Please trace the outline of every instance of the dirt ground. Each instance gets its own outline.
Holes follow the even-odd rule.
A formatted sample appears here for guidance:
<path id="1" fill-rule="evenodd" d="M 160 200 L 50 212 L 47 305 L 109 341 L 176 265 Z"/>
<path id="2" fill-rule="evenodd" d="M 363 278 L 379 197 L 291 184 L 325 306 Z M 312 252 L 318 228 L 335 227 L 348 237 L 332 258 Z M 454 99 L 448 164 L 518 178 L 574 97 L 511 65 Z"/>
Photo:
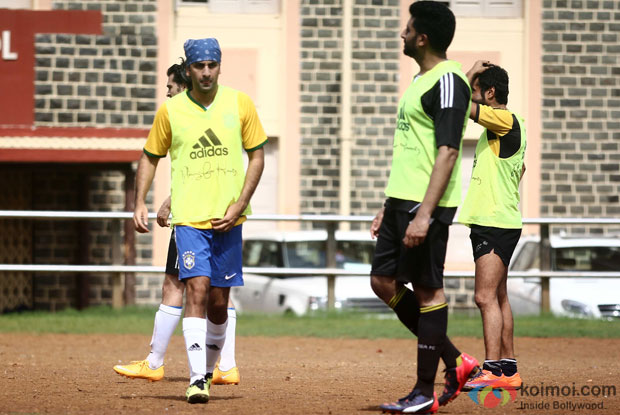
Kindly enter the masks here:
<path id="1" fill-rule="evenodd" d="M 1 334 L 0 339 L 0 414 L 191 414 L 195 413 L 230 414 L 380 414 L 379 403 L 394 400 L 407 394 L 415 380 L 415 340 L 372 340 L 238 337 L 237 342 L 237 362 L 242 376 L 239 386 L 212 386 L 210 403 L 204 405 L 188 405 L 183 397 L 188 383 L 188 371 L 182 336 L 174 336 L 166 356 L 164 380 L 152 383 L 121 377 L 111 370 L 114 364 L 145 358 L 150 337 L 139 335 L 43 335 Z M 516 342 L 520 372 L 528 388 L 525 395 L 519 393 L 504 405 L 491 409 L 476 403 L 464 392 L 453 402 L 439 410 L 439 414 L 504 413 L 513 414 L 620 413 L 620 398 L 618 394 L 598 395 L 602 386 L 620 387 L 620 340 L 580 339 L 544 339 L 518 338 Z M 458 348 L 483 359 L 483 345 L 480 339 L 454 338 Z M 568 396 L 541 396 L 540 389 L 558 385 Z M 585 386 L 591 396 L 573 396 L 573 389 L 579 393 Z M 442 391 L 438 374 L 437 392 Z M 579 409 L 569 405 L 588 405 Z"/>

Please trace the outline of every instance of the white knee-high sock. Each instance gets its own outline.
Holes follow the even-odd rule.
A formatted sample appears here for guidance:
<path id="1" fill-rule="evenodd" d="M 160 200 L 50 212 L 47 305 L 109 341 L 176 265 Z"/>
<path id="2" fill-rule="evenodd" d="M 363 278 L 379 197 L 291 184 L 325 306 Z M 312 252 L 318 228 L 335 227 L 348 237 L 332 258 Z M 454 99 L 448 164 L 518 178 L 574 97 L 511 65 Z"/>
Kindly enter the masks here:
<path id="1" fill-rule="evenodd" d="M 220 370 L 225 372 L 235 367 L 236 366 L 235 355 L 236 329 L 236 312 L 235 308 L 228 308 L 228 319 L 226 331 L 226 336 L 223 348 L 222 348 L 219 366 Z"/>
<path id="2" fill-rule="evenodd" d="M 207 347 L 206 360 L 206 367 L 207 373 L 212 373 L 218 359 L 219 358 L 226 339 L 226 332 L 227 322 L 220 324 L 213 324 L 207 317 L 207 324 L 206 343 Z"/>
<path id="3" fill-rule="evenodd" d="M 206 326 L 206 319 L 193 317 L 187 317 L 183 319 L 183 332 L 187 351 L 190 374 L 190 384 L 206 375 L 206 356 L 205 352 Z"/>
<path id="4" fill-rule="evenodd" d="M 177 307 L 160 304 L 159 309 L 156 313 L 154 323 L 152 339 L 150 344 L 151 350 L 147 358 L 150 369 L 156 369 L 163 365 L 165 355 L 170 339 L 180 320 L 182 311 L 182 307 Z"/>

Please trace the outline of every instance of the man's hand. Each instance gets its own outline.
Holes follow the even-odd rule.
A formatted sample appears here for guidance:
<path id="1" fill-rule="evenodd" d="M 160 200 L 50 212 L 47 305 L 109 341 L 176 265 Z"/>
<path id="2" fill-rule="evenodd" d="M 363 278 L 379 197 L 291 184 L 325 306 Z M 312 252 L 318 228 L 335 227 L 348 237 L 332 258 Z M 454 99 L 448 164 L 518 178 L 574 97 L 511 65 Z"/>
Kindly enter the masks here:
<path id="1" fill-rule="evenodd" d="M 171 207 L 171 197 L 169 196 L 162 204 L 157 214 L 157 222 L 160 227 L 169 227 L 170 225 L 169 221 L 168 221 L 170 213 Z"/>
<path id="2" fill-rule="evenodd" d="M 412 248 L 421 245 L 424 241 L 427 235 L 431 220 L 430 217 L 424 216 L 418 213 L 414 218 L 409 224 L 406 230 L 405 235 L 403 239 L 403 244 L 408 248 Z"/>
<path id="3" fill-rule="evenodd" d="M 133 218 L 135 230 L 140 233 L 149 233 L 148 224 L 148 210 L 145 204 L 140 204 L 135 207 Z"/>
<path id="4" fill-rule="evenodd" d="M 385 208 L 382 208 L 376 215 L 372 222 L 370 229 L 371 238 L 375 238 L 379 236 L 379 231 L 383 218 Z"/>
<path id="5" fill-rule="evenodd" d="M 471 85 L 474 77 L 483 72 L 493 65 L 490 61 L 486 60 L 479 60 L 474 63 L 474 64 L 471 69 L 470 68 L 466 75 Z"/>
<path id="6" fill-rule="evenodd" d="M 241 215 L 245 207 L 240 201 L 238 201 L 229 205 L 223 218 L 219 219 L 212 219 L 211 222 L 212 226 L 215 231 L 223 232 L 227 232 L 231 230 Z"/>

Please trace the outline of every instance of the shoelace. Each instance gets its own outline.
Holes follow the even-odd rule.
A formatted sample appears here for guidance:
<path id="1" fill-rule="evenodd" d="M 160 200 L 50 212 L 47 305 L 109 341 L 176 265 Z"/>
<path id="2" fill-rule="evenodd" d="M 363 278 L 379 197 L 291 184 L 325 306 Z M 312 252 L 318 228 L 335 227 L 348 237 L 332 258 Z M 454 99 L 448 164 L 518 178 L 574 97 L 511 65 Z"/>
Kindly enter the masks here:
<path id="1" fill-rule="evenodd" d="M 203 379 L 197 379 L 192 385 L 192 386 L 196 386 L 201 389 L 204 390 L 204 386 L 205 380 Z"/>
<path id="2" fill-rule="evenodd" d="M 415 389 L 413 389 L 408 395 L 398 400 L 398 403 L 401 404 L 405 403 L 409 401 L 412 401 L 419 393 L 420 392 Z"/>
<path id="3" fill-rule="evenodd" d="M 473 376 L 468 380 L 472 381 L 476 379 L 479 378 L 484 375 L 484 373 L 482 369 L 481 369 Z"/>

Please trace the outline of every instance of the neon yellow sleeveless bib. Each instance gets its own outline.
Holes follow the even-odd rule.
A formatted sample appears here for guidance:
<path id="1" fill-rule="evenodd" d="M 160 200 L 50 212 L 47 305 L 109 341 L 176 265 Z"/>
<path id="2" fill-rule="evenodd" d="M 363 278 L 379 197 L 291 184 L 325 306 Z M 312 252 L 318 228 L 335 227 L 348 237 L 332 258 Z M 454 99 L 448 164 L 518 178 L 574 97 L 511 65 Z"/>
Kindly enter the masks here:
<path id="1" fill-rule="evenodd" d="M 521 144 L 519 150 L 509 158 L 501 158 L 494 154 L 488 143 L 486 128 L 481 135 L 476 147 L 473 172 L 467 194 L 458 217 L 459 222 L 468 225 L 473 224 L 508 229 L 520 229 L 522 225 L 522 220 L 518 205 L 520 200 L 519 187 L 524 160 L 526 144 L 526 136 L 523 119 L 514 112 L 521 132 Z"/>
<path id="2" fill-rule="evenodd" d="M 387 187 L 385 192 L 387 196 L 407 200 L 422 201 L 427 190 L 438 151 L 436 147 L 434 123 L 432 119 L 426 114 L 422 106 L 421 97 L 436 84 L 443 75 L 449 72 L 453 72 L 465 81 L 469 86 L 466 76 L 462 73 L 459 63 L 452 61 L 443 61 L 410 84 L 399 103 L 398 116 L 398 122 L 394 137 L 392 166 Z M 447 187 L 437 206 L 445 207 L 457 207 L 461 200 L 461 158 L 462 140 L 458 157 L 455 164 Z M 462 134 L 464 134 L 468 119 L 464 116 Z M 468 108 L 466 114 L 470 113 Z"/>
<path id="3" fill-rule="evenodd" d="M 245 177 L 245 170 L 242 155 L 242 137 L 236 90 L 219 85 L 216 97 L 210 107 L 206 110 L 191 100 L 189 93 L 181 93 L 166 102 L 172 134 L 170 151 L 171 161 L 172 224 L 194 222 L 201 222 L 223 217 L 229 205 L 237 200 L 241 192 Z M 251 211 L 249 204 L 242 215 L 249 215 Z"/>

